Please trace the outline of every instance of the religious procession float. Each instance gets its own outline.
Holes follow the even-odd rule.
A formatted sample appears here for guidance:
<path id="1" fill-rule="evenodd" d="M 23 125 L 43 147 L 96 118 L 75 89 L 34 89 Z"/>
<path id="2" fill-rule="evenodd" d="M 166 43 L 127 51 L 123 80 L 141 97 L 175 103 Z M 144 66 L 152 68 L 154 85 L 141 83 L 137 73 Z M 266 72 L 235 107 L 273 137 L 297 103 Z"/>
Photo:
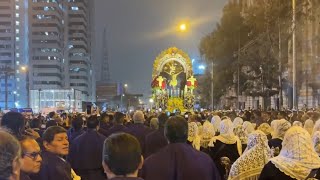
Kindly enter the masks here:
<path id="1" fill-rule="evenodd" d="M 152 79 L 151 88 L 152 86 L 152 98 L 154 102 L 154 107 L 157 109 L 161 109 L 165 111 L 172 112 L 178 111 L 182 112 L 193 111 L 195 100 L 194 90 L 197 86 L 197 80 L 193 75 L 192 62 L 190 58 L 186 53 L 179 49 L 175 47 L 171 47 L 164 51 L 157 56 L 154 62 L 153 68 Z"/>

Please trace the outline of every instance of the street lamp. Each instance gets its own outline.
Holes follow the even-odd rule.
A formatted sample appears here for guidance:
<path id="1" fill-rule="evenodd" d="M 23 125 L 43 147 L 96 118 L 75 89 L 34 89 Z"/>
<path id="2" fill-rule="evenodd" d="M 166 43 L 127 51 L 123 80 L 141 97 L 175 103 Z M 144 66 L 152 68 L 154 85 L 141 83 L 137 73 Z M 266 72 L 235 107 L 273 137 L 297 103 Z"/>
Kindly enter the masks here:
<path id="1" fill-rule="evenodd" d="M 26 86 L 27 100 L 27 106 L 29 109 L 30 105 L 30 101 L 29 94 L 30 96 L 29 92 L 30 94 L 29 90 L 30 92 L 29 77 L 29 71 L 27 66 L 21 66 L 21 70 L 26 73 Z"/>
<path id="2" fill-rule="evenodd" d="M 123 98 L 125 95 L 126 94 L 122 94 L 120 97 L 121 102 L 120 103 L 120 111 L 122 111 L 123 107 L 122 109 L 123 105 Z"/>
<path id="3" fill-rule="evenodd" d="M 151 98 L 149 100 L 151 108 L 150 106 L 150 109 L 152 109 L 154 100 Z"/>

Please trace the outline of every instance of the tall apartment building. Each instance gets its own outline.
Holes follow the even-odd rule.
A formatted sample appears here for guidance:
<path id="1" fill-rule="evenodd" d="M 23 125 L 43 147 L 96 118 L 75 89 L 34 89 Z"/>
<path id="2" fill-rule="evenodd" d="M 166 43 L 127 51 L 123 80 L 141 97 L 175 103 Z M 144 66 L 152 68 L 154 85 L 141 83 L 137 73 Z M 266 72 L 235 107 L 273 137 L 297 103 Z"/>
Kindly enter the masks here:
<path id="1" fill-rule="evenodd" d="M 26 72 L 21 72 L 20 66 L 28 63 L 28 46 L 26 46 L 28 39 L 28 35 L 27 37 L 28 30 L 27 26 L 28 22 L 27 14 L 28 10 L 28 3 L 22 0 L 0 0 L 0 70 L 0 108 L 12 108 L 20 106 L 26 106 L 27 99 L 26 96 Z"/>
<path id="2" fill-rule="evenodd" d="M 34 100 L 34 96 L 31 97 L 30 91 L 39 90 L 39 96 L 42 90 L 69 89 L 81 90 L 82 94 L 82 101 L 95 101 L 95 87 L 94 83 L 95 81 L 92 70 L 91 41 L 91 37 L 92 26 L 89 25 L 93 19 L 92 12 L 94 8 L 93 0 L 0 0 L 0 104 L 0 108 L 9 108 L 28 107 L 30 104 L 29 100 Z M 41 94 L 42 99 L 48 98 Z M 47 104 L 40 104 L 43 108 Z M 7 78 L 7 83 L 4 82 Z"/>
<path id="3" fill-rule="evenodd" d="M 92 77 L 91 64 L 91 58 L 90 54 L 91 50 L 90 38 L 90 28 L 89 23 L 90 21 L 88 0 L 69 0 L 67 4 L 66 11 L 66 22 L 67 42 L 69 47 L 67 55 L 69 60 L 69 87 L 80 90 L 82 91 L 84 99 L 89 100 L 91 93 L 91 81 L 90 77 Z"/>

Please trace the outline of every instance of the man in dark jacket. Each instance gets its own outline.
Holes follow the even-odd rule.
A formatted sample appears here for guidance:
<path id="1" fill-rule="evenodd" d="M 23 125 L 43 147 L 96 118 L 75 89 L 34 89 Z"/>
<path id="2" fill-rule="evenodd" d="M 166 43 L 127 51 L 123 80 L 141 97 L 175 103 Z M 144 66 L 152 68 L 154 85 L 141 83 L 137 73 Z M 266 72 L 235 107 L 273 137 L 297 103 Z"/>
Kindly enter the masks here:
<path id="1" fill-rule="evenodd" d="M 168 119 L 165 125 L 164 132 L 169 144 L 158 152 L 152 155 L 146 159 L 141 172 L 141 177 L 147 180 L 199 180 L 219 180 L 220 176 L 218 171 L 214 163 L 210 157 L 206 154 L 202 152 L 196 150 L 186 143 L 188 135 L 188 124 L 184 118 L 180 116 L 173 116 Z"/>
<path id="2" fill-rule="evenodd" d="M 120 112 L 116 112 L 114 115 L 113 126 L 107 130 L 106 134 L 104 135 L 107 137 L 108 137 L 112 134 L 120 132 L 127 132 L 128 130 L 128 128 L 127 127 L 123 125 L 125 116 L 124 114 Z"/>
<path id="3" fill-rule="evenodd" d="M 45 149 L 41 154 L 42 160 L 40 171 L 36 174 L 31 176 L 31 180 L 72 180 L 71 172 L 71 168 L 70 164 L 63 159 L 64 156 L 68 155 L 69 151 L 69 143 L 66 131 L 65 129 L 59 126 L 52 126 L 45 131 L 43 135 L 43 145 Z"/>
<path id="4" fill-rule="evenodd" d="M 97 116 L 92 116 L 87 119 L 87 131 L 82 134 L 75 139 L 73 141 L 71 145 L 70 152 L 68 158 L 72 168 L 73 168 L 77 175 L 81 176 L 81 180 L 103 180 L 106 178 L 103 172 L 102 163 L 102 153 L 103 143 L 106 137 L 101 134 L 97 131 L 99 127 L 99 121 Z"/>
<path id="5" fill-rule="evenodd" d="M 147 135 L 151 132 L 153 131 L 148 127 L 144 125 L 144 121 L 145 121 L 144 115 L 142 111 L 136 111 L 133 117 L 134 124 L 132 124 L 129 128 L 128 132 L 132 135 L 136 137 L 139 141 L 142 149 L 142 154 L 145 155 L 145 139 Z"/>
<path id="6" fill-rule="evenodd" d="M 165 114 L 167 113 L 161 113 L 158 117 L 159 125 L 159 129 L 147 135 L 146 140 L 146 158 L 152 154 L 157 152 L 159 150 L 164 147 L 168 144 L 167 140 L 164 135 L 164 125 L 168 118 L 169 117 Z"/>

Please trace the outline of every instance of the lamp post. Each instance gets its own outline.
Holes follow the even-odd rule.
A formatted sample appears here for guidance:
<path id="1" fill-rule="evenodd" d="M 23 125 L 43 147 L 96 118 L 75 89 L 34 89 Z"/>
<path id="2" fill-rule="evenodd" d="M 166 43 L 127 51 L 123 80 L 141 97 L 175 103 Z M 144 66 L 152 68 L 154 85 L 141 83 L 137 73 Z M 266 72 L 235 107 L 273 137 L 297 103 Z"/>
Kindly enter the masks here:
<path id="1" fill-rule="evenodd" d="M 38 93 L 39 97 L 39 113 L 40 115 L 41 107 L 41 93 L 42 89 L 40 87 L 38 90 L 39 95 Z"/>
<path id="2" fill-rule="evenodd" d="M 297 110 L 296 93 L 297 93 L 296 86 L 296 0 L 292 0 L 292 15 L 293 13 L 292 20 L 292 48 L 293 52 L 292 57 L 293 71 L 292 69 L 293 77 L 293 109 Z"/>
<path id="3" fill-rule="evenodd" d="M 122 111 L 123 107 L 123 98 L 125 95 L 126 94 L 122 94 L 120 97 L 120 102 L 121 100 L 120 105 L 120 111 Z"/>
<path id="4" fill-rule="evenodd" d="M 150 105 L 150 109 L 152 109 L 154 100 L 151 98 L 149 99 Z"/>
<path id="5" fill-rule="evenodd" d="M 27 106 L 29 109 L 30 105 L 30 94 L 29 90 L 30 92 L 29 77 L 29 71 L 27 66 L 23 66 L 22 65 L 21 70 L 26 73 L 26 86 L 27 100 Z"/>

